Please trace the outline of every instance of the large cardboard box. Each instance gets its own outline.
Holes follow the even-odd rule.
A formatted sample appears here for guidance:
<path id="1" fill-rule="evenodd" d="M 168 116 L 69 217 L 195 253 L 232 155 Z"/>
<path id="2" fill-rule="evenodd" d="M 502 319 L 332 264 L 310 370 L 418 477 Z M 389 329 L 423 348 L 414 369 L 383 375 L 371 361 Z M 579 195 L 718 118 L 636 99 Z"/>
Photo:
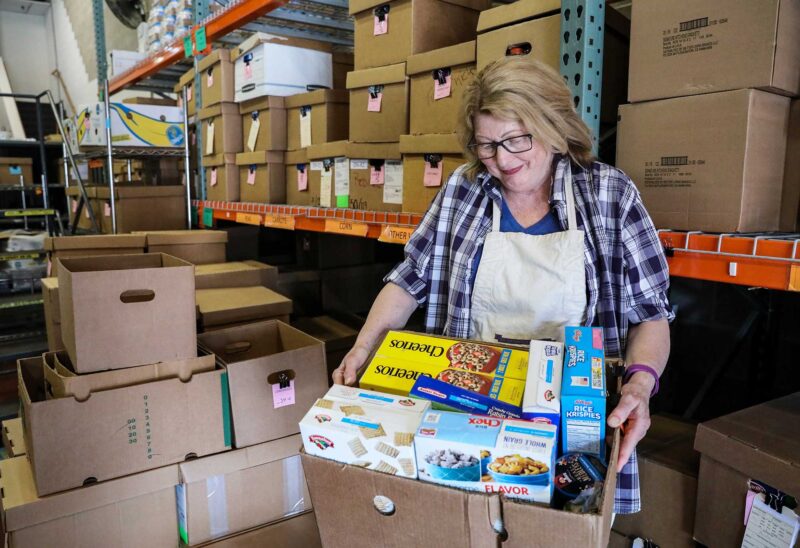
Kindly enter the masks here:
<path id="1" fill-rule="evenodd" d="M 397 142 L 399 135 L 408 133 L 408 80 L 405 74 L 405 62 L 392 65 L 356 71 L 347 74 L 347 87 L 350 91 L 349 139 L 353 142 Z"/>
<path id="2" fill-rule="evenodd" d="M 456 168 L 466 163 L 461 145 L 456 134 L 404 135 L 400 138 L 400 150 L 403 156 L 403 198 L 402 211 L 420 213 L 426 212 L 431 202 Z"/>
<path id="3" fill-rule="evenodd" d="M 229 49 L 216 49 L 197 63 L 197 69 L 200 74 L 201 96 L 203 110 L 219 103 L 234 102 L 234 68 Z"/>
<path id="4" fill-rule="evenodd" d="M 2 157 L 0 160 L 0 184 L 7 185 L 20 185 L 21 180 L 26 185 L 38 185 L 39 181 L 33 181 L 32 158 Z"/>
<path id="5" fill-rule="evenodd" d="M 286 181 L 286 203 L 290 205 L 307 206 L 319 206 L 318 195 L 316 204 L 312 202 L 312 193 L 309 188 L 310 178 L 310 167 L 308 163 L 307 149 L 301 149 L 299 150 L 286 152 L 285 157 Z"/>
<path id="6" fill-rule="evenodd" d="M 21 418 L 15 418 L 6 420 L 2 422 L 2 440 L 3 446 L 6 451 L 8 457 L 15 457 L 26 454 L 23 426 Z"/>
<path id="7" fill-rule="evenodd" d="M 330 548 L 372 548 L 377 538 L 386 547 L 423 546 L 497 546 L 502 536 L 493 527 L 500 522 L 508 536 L 501 545 L 515 548 L 530 547 L 532 538 L 541 546 L 575 546 L 605 548 L 609 539 L 616 481 L 616 462 L 619 434 L 615 432 L 613 449 L 600 510 L 598 514 L 577 514 L 534 504 L 503 499 L 497 494 L 487 494 L 464 491 L 377 472 L 320 458 L 302 454 L 303 466 L 314 505 L 323 546 Z M 359 523 L 359 534 L 355 535 L 340 526 L 344 519 Z M 386 497 L 376 501 L 375 496 Z"/>
<path id="8" fill-rule="evenodd" d="M 317 205 L 323 207 L 349 207 L 349 177 L 348 142 L 344 140 L 307 147 L 307 155 L 309 162 L 308 183 L 309 205 Z"/>
<path id="9" fill-rule="evenodd" d="M 203 157 L 202 164 L 205 169 L 206 191 L 206 199 L 212 201 L 219 201 L 238 202 L 240 197 L 240 193 L 238 167 L 235 162 L 236 157 L 235 154 L 216 154 L 216 155 Z"/>
<path id="10" fill-rule="evenodd" d="M 220 154 L 238 153 L 243 150 L 242 127 L 242 120 L 239 110 L 239 105 L 232 103 L 220 103 L 213 106 L 204 108 L 199 112 L 198 117 L 202 122 L 202 153 L 204 157 Z"/>
<path id="11" fill-rule="evenodd" d="M 57 259 L 103 255 L 140 254 L 145 252 L 145 235 L 123 234 L 115 235 L 96 235 L 49 237 L 45 239 L 45 249 L 48 253 L 48 258 L 51 264 L 50 276 L 57 276 Z"/>
<path id="12" fill-rule="evenodd" d="M 63 341 L 77 373 L 83 373 L 128 367 L 196 356 L 194 281 L 192 264 L 164 254 L 143 254 L 62 259 L 58 276 Z"/>
<path id="13" fill-rule="evenodd" d="M 403 180 L 404 172 L 398 143 L 349 143 L 347 153 L 350 159 L 349 172 L 349 207 L 353 209 L 396 212 L 401 210 L 404 193 Z"/>
<path id="14" fill-rule="evenodd" d="M 292 313 L 292 300 L 272 290 L 262 286 L 246 287 L 200 289 L 195 292 L 198 312 L 203 328 L 245 322 L 249 322 L 287 316 Z"/>
<path id="15" fill-rule="evenodd" d="M 475 76 L 476 41 L 475 40 L 413 56 L 408 59 L 406 68 L 410 81 L 410 134 L 456 133 L 462 105 L 462 95 L 466 86 Z"/>
<path id="16" fill-rule="evenodd" d="M 347 73 L 354 70 L 354 53 L 352 51 L 334 51 L 332 60 L 333 62 L 333 90 L 342 90 L 346 89 L 346 81 Z"/>
<path id="17" fill-rule="evenodd" d="M 96 197 L 96 186 L 83 185 L 90 203 L 90 205 L 84 204 L 80 215 L 77 220 L 77 227 L 83 230 L 92 230 L 91 221 L 89 215 L 88 208 L 91 207 L 95 218 L 100 228 L 101 218 L 103 213 L 101 204 L 98 201 L 91 199 Z M 81 194 L 78 186 L 75 184 L 65 189 L 65 193 L 69 207 L 70 215 L 69 213 L 70 223 L 74 223 L 74 218 L 78 208 L 78 204 Z"/>
<path id="18" fill-rule="evenodd" d="M 250 447 L 187 462 L 179 465 L 181 480 L 176 488 L 180 538 L 186 545 L 194 545 L 283 519 L 308 511 L 311 505 L 299 455 L 302 442 L 298 434 Z"/>
<path id="19" fill-rule="evenodd" d="M 49 351 L 64 350 L 64 345 L 61 334 L 61 325 L 60 308 L 58 292 L 58 277 L 43 278 L 41 283 L 47 341 Z"/>
<path id="20" fill-rule="evenodd" d="M 287 150 L 297 150 L 312 145 L 348 139 L 349 100 L 349 92 L 342 90 L 316 90 L 314 91 L 295 95 L 286 99 L 287 117 Z"/>
<path id="21" fill-rule="evenodd" d="M 173 90 L 177 95 L 179 108 L 182 108 L 182 89 L 186 86 L 187 98 L 187 113 L 190 117 L 196 115 L 196 97 L 194 92 L 195 70 L 192 68 L 181 76 L 178 81 Z"/>
<path id="22" fill-rule="evenodd" d="M 646 436 L 637 446 L 639 461 L 639 478 L 642 501 L 642 509 L 639 513 L 617 516 L 613 525 L 615 530 L 629 537 L 651 538 L 659 546 L 694 548 L 693 532 L 697 491 L 697 477 L 700 455 L 693 449 L 696 425 L 664 416 L 654 415 Z"/>
<path id="23" fill-rule="evenodd" d="M 196 265 L 224 262 L 226 255 L 226 246 L 228 239 L 227 232 L 215 230 L 178 230 L 174 231 L 150 231 L 142 232 L 146 238 L 147 253 L 162 253 L 176 257 Z"/>
<path id="24" fill-rule="evenodd" d="M 280 321 L 266 321 L 203 334 L 198 338 L 204 348 L 216 354 L 228 370 L 234 430 L 235 447 L 244 447 L 296 434 L 300 431 L 298 424 L 317 398 L 322 397 L 328 388 L 324 349 L 322 342 Z"/>
<path id="25" fill-rule="evenodd" d="M 110 106 L 112 144 L 116 146 L 151 147 L 184 147 L 183 125 L 183 109 L 175 106 L 134 105 L 112 102 Z M 80 107 L 80 111 L 75 116 L 75 130 L 68 133 L 71 148 L 74 154 L 83 146 L 106 146 L 106 125 L 105 106 L 103 101 Z"/>
<path id="26" fill-rule="evenodd" d="M 239 197 L 241 202 L 248 202 L 278 204 L 285 203 L 286 195 L 286 187 L 284 157 L 284 151 L 266 151 L 260 150 L 255 152 L 244 152 L 236 155 L 236 161 L 239 171 Z"/>
<path id="27" fill-rule="evenodd" d="M 70 398 L 45 399 L 42 357 L 18 360 L 18 377 L 27 451 L 33 467 L 37 493 L 42 496 L 179 462 L 188 458 L 221 452 L 231 448 L 230 423 L 227 392 L 227 373 L 222 369 L 193 375 L 187 383 L 175 378 L 96 392 L 83 402 Z"/>
<path id="28" fill-rule="evenodd" d="M 295 548 L 299 546 L 306 548 L 322 548 L 321 542 L 314 512 L 310 511 L 275 523 L 253 529 L 243 533 L 234 535 L 205 544 L 201 547 L 226 548 L 249 548 L 265 546 L 272 548 Z"/>
<path id="29" fill-rule="evenodd" d="M 47 496 L 37 496 L 33 473 L 28 459 L 23 456 L 0 461 L 0 484 L 2 495 L 3 524 L 6 535 L 6 545 L 10 548 L 35 548 L 49 546 L 69 548 L 82 548 L 92 546 L 175 546 L 177 542 L 177 516 L 175 512 L 175 486 L 179 480 L 178 467 L 173 465 L 83 488 Z"/>
<path id="30" fill-rule="evenodd" d="M 630 176 L 639 189 L 643 201 L 657 228 L 724 232 L 777 230 L 779 225 L 790 98 L 756 90 L 738 90 L 620 106 L 617 144 L 617 166 Z"/>
<path id="31" fill-rule="evenodd" d="M 350 13 L 354 18 L 355 66 L 358 70 L 403 62 L 411 55 L 441 48 L 474 39 L 479 12 L 491 6 L 488 0 L 437 0 L 431 1 L 409 0 L 352 0 L 349 5 Z"/>
<path id="32" fill-rule="evenodd" d="M 694 539 L 709 546 L 740 546 L 745 530 L 744 521 L 748 479 L 759 480 L 794 497 L 800 496 L 800 437 L 797 432 L 800 421 L 800 392 L 758 405 L 698 425 L 694 446 L 701 454 L 696 511 L 694 526 Z"/>
<path id="33" fill-rule="evenodd" d="M 202 289 L 260 286 L 275 290 L 277 286 L 278 269 L 274 266 L 251 260 L 246 261 L 195 265 L 195 286 L 197 290 Z"/>
<path id="34" fill-rule="evenodd" d="M 791 102 L 785 164 L 781 205 L 780 230 L 784 231 L 793 232 L 797 230 L 800 216 L 800 99 L 796 99 Z"/>
<path id="35" fill-rule="evenodd" d="M 187 221 L 186 187 L 180 185 L 162 186 L 116 185 L 114 193 L 116 199 L 117 233 L 123 233 L 147 230 L 172 230 L 186 228 Z M 110 201 L 111 193 L 109 187 L 96 187 L 96 197 L 91 200 L 98 202 L 97 209 L 103 212 L 98 218 L 103 232 L 109 234 L 113 232 Z"/>
<path id="36" fill-rule="evenodd" d="M 256 98 L 239 104 L 239 111 L 242 118 L 242 140 L 244 152 L 282 150 L 287 150 L 287 116 L 285 98 L 268 96 Z"/>
<path id="37" fill-rule="evenodd" d="M 761 88 L 788 95 L 800 94 L 800 34 L 796 31 L 800 25 L 800 6 L 796 1 L 780 0 L 764 0 L 760 2 L 730 2 L 723 0 L 682 0 L 666 3 L 655 0 L 636 1 L 632 13 L 630 71 L 628 99 L 632 102 L 745 88 Z"/>

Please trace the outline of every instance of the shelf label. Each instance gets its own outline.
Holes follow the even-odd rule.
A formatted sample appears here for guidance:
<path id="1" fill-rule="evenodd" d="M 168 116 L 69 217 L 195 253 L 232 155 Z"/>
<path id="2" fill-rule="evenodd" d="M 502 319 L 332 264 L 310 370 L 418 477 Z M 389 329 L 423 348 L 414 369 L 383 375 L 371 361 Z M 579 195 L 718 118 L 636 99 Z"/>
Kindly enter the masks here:
<path id="1" fill-rule="evenodd" d="M 56 212 L 52 209 L 23 209 L 19 210 L 9 210 L 4 212 L 4 217 L 15 217 L 38 216 L 43 216 L 52 215 Z"/>
<path id="2" fill-rule="evenodd" d="M 404 227 L 388 225 L 384 227 L 378 240 L 385 243 L 406 244 L 416 229 L 415 227 Z"/>
<path id="3" fill-rule="evenodd" d="M 295 230 L 295 217 L 291 215 L 269 214 L 265 214 L 263 224 L 268 227 L 289 230 Z"/>
<path id="4" fill-rule="evenodd" d="M 203 210 L 203 225 L 206 227 L 213 227 L 213 209 L 206 207 Z"/>
<path id="5" fill-rule="evenodd" d="M 337 219 L 325 219 L 325 232 L 347 235 L 366 237 L 368 232 L 369 226 L 368 224 L 355 222 L 349 220 Z"/>
<path id="6" fill-rule="evenodd" d="M 207 47 L 206 27 L 204 26 L 196 30 L 194 34 L 195 40 L 196 48 L 198 52 L 203 52 Z"/>
<path id="7" fill-rule="evenodd" d="M 0 260 L 5 261 L 11 261 L 31 259 L 38 259 L 40 253 L 36 252 L 31 253 L 15 253 L 0 255 Z"/>
<path id="8" fill-rule="evenodd" d="M 791 291 L 800 291 L 800 266 L 795 265 L 791 265 L 790 272 L 790 276 L 788 290 Z"/>
<path id="9" fill-rule="evenodd" d="M 244 224 L 247 224 L 259 226 L 261 225 L 261 216 L 258 214 L 250 213 L 246 213 L 236 212 L 236 222 Z"/>
<path id="10" fill-rule="evenodd" d="M 190 34 L 186 35 L 183 39 L 184 54 L 185 58 L 190 58 L 193 54 L 193 48 L 191 36 L 191 32 Z"/>

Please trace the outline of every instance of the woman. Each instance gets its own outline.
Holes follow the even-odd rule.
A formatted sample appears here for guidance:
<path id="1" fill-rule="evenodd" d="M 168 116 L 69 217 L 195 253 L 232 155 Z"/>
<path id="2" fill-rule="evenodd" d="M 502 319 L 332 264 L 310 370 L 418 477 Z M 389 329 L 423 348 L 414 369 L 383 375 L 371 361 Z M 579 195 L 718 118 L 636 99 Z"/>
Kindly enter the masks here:
<path id="1" fill-rule="evenodd" d="M 357 372 L 388 329 L 401 329 L 417 306 L 426 305 L 426 328 L 428 332 L 487 341 L 509 341 L 542 338 L 562 339 L 564 325 L 594 325 L 603 327 L 606 355 L 624 357 L 628 368 L 620 402 L 607 418 L 611 428 L 627 423 L 620 449 L 616 513 L 630 513 L 639 511 L 638 472 L 634 449 L 649 427 L 649 399 L 655 392 L 669 353 L 669 322 L 673 316 L 666 294 L 669 283 L 667 265 L 653 225 L 632 182 L 622 171 L 593 160 L 590 132 L 573 108 L 572 96 L 558 73 L 544 64 L 518 57 L 507 57 L 484 68 L 465 92 L 460 134 L 469 162 L 455 171 L 431 205 L 405 249 L 405 260 L 389 273 L 354 346 L 333 375 L 335 383 L 355 384 Z"/>

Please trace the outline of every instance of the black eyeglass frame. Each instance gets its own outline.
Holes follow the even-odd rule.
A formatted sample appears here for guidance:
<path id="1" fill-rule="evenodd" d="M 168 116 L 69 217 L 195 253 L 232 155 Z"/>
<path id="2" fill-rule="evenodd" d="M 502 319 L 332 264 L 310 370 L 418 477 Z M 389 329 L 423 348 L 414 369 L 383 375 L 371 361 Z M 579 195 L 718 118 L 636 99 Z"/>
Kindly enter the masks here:
<path id="1" fill-rule="evenodd" d="M 533 146 L 533 137 L 531 133 L 509 137 L 500 141 L 493 141 L 482 143 L 478 143 L 474 142 L 468 145 L 468 147 L 479 159 L 484 160 L 494 158 L 497 153 L 498 147 L 501 147 L 508 152 L 512 154 L 518 154 L 532 150 Z M 528 147 L 522 150 L 510 150 L 506 145 L 507 142 L 511 140 L 522 138 L 523 137 L 527 137 L 529 142 Z M 494 152 L 488 156 L 481 156 L 478 152 L 478 147 L 486 146 L 487 145 L 492 145 Z"/>

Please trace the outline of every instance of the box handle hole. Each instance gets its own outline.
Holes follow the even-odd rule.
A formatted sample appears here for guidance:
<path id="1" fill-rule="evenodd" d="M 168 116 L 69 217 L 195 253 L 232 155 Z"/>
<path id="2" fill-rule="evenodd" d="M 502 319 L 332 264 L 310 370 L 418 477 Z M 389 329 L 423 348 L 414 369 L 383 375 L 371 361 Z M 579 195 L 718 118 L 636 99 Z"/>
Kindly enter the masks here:
<path id="1" fill-rule="evenodd" d="M 244 341 L 240 341 L 242 342 L 237 342 L 226 345 L 225 350 L 225 354 L 237 354 L 246 352 L 251 349 L 252 345 L 250 342 Z"/>
<path id="2" fill-rule="evenodd" d="M 374 496 L 373 502 L 374 506 L 379 513 L 385 516 L 391 516 L 395 514 L 396 509 L 394 504 L 392 500 L 387 497 L 380 495 Z"/>
<path id="3" fill-rule="evenodd" d="M 88 477 L 90 478 L 85 479 L 82 484 L 84 486 L 90 485 L 98 482 L 96 477 Z"/>
<path id="4" fill-rule="evenodd" d="M 506 52 L 506 56 L 529 55 L 532 51 L 532 46 L 530 42 L 523 42 L 525 43 L 512 44 L 507 47 Z"/>
<path id="5" fill-rule="evenodd" d="M 273 385 L 278 384 L 281 389 L 289 388 L 290 381 L 295 379 L 295 372 L 292 370 L 285 370 L 272 373 L 268 376 L 268 384 Z"/>
<path id="6" fill-rule="evenodd" d="M 154 300 L 155 296 L 155 292 L 151 290 L 141 289 L 137 289 L 135 290 L 128 290 L 120 294 L 120 301 L 126 304 L 146 302 Z"/>

